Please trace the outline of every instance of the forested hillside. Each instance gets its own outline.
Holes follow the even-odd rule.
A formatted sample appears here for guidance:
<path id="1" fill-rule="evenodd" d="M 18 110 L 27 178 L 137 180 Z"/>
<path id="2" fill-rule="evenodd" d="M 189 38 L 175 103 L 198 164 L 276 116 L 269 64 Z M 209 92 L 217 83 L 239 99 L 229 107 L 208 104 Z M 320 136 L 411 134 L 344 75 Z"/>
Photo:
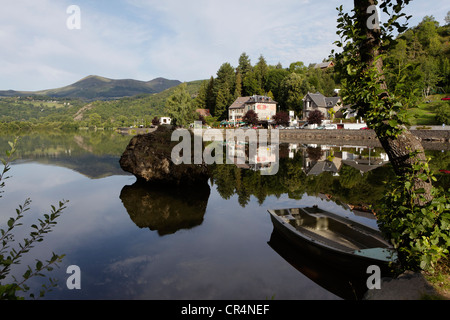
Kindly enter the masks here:
<path id="1" fill-rule="evenodd" d="M 426 16 L 417 26 L 410 28 L 397 37 L 397 42 L 395 47 L 384 60 L 387 72 L 386 77 L 390 91 L 399 96 L 409 97 L 409 99 L 402 101 L 403 105 L 411 111 L 410 116 L 422 118 L 422 124 L 440 124 L 445 123 L 450 125 L 450 102 L 439 101 L 441 97 L 450 94 L 450 11 L 446 19 L 446 25 L 442 26 L 432 17 Z M 431 95 L 439 95 L 437 99 L 433 99 Z M 410 120 L 414 123 L 414 119 Z"/>
<path id="2" fill-rule="evenodd" d="M 234 67 L 228 62 L 222 64 L 217 73 L 216 77 L 211 76 L 211 78 L 203 82 L 195 102 L 199 107 L 202 106 L 210 110 L 212 115 L 221 119 L 227 117 L 227 107 L 233 103 L 236 98 L 240 96 L 263 95 L 268 95 L 278 102 L 282 110 L 293 110 L 300 113 L 302 106 L 302 99 L 308 91 L 314 92 L 319 91 L 327 95 L 332 95 L 338 81 L 335 77 L 332 69 L 325 69 L 315 68 L 316 63 L 306 66 L 300 61 L 291 63 L 288 67 L 284 67 L 280 64 L 274 65 L 268 65 L 263 55 L 260 56 L 256 64 L 253 65 L 248 55 L 244 51 L 239 58 L 237 67 Z"/>
<path id="3" fill-rule="evenodd" d="M 426 16 L 418 26 L 409 29 L 398 37 L 395 49 L 391 51 L 386 59 L 389 69 L 389 83 L 392 88 L 396 88 L 400 92 L 404 90 L 416 92 L 416 97 L 427 97 L 432 94 L 450 92 L 450 25 L 440 26 L 438 22 L 432 17 Z M 402 85 L 395 85 L 399 83 Z"/>
<path id="4" fill-rule="evenodd" d="M 76 129 L 80 127 L 95 127 L 110 128 L 135 125 L 149 125 L 155 116 L 160 117 L 165 115 L 164 107 L 165 101 L 172 93 L 176 86 L 156 94 L 144 94 L 115 100 L 86 102 L 78 99 L 61 99 L 35 95 L 28 97 L 8 97 L 0 99 L 0 129 L 7 130 L 51 128 L 66 130 Z M 201 81 L 187 82 L 187 90 L 194 97 L 200 88 Z"/>

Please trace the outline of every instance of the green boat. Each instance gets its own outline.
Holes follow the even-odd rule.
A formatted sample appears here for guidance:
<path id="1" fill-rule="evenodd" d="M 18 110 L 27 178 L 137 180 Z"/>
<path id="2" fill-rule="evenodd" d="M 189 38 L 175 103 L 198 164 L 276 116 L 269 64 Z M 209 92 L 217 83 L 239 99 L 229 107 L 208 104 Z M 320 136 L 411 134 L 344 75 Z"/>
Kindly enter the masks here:
<path id="1" fill-rule="evenodd" d="M 268 210 L 274 227 L 286 240 L 290 241 L 301 249 L 308 251 L 334 267 L 348 271 L 357 269 L 366 272 L 368 266 L 373 265 L 379 266 L 382 272 L 388 272 L 390 264 L 397 260 L 395 250 L 383 237 L 379 230 L 316 207 L 308 207 L 304 208 L 296 208 L 272 210 Z"/>

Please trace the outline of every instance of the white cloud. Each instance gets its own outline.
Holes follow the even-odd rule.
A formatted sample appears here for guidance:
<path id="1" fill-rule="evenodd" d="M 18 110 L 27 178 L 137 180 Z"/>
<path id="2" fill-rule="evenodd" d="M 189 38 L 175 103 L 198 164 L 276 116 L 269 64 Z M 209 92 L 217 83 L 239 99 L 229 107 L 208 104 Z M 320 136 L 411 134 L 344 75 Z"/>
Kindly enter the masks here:
<path id="1" fill-rule="evenodd" d="M 194 0 L 190 1 L 172 0 L 124 0 L 111 2 L 102 0 L 92 1 L 80 0 L 75 3 L 81 8 L 81 30 L 70 30 L 65 26 L 68 16 L 66 9 L 75 2 L 70 0 L 53 1 L 48 0 L 17 0 L 4 3 L 0 12 L 0 40 L 2 44 L 0 55 L 0 89 L 33 90 L 52 88 L 67 85 L 89 74 L 94 74 L 114 78 L 131 78 L 147 80 L 160 76 L 185 81 L 207 78 L 215 74 L 222 63 L 228 62 L 236 66 L 241 53 L 246 52 L 255 64 L 261 53 L 271 65 L 280 62 L 285 66 L 296 61 L 302 61 L 306 64 L 317 62 L 328 56 L 336 39 L 336 7 L 342 3 L 348 12 L 353 6 L 353 0 L 334 1 L 284 0 L 280 2 L 269 0 Z M 412 2 L 406 10 L 415 16 L 414 25 L 425 15 L 434 15 L 441 22 L 449 8 L 443 0 L 429 6 L 422 2 Z"/>

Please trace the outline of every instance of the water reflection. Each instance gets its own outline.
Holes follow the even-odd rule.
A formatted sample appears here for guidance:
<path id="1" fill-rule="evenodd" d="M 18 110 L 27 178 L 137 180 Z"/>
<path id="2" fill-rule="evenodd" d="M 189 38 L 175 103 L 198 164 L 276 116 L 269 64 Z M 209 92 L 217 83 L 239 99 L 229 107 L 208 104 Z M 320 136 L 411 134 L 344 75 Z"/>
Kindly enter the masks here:
<path id="1" fill-rule="evenodd" d="M 213 165 L 212 172 L 212 180 L 220 194 L 225 200 L 234 195 L 238 195 L 238 201 L 244 208 L 248 203 L 253 195 L 261 205 L 268 196 L 279 196 L 287 193 L 290 198 L 299 200 L 305 195 L 320 197 L 325 197 L 345 206 L 366 209 L 371 206 L 376 207 L 386 193 L 388 181 L 394 178 L 394 174 L 387 155 L 382 148 L 377 148 L 362 146 L 342 146 L 307 144 L 280 144 L 279 169 L 277 175 L 267 176 L 262 175 L 256 170 L 245 170 L 249 168 L 241 166 L 223 165 Z M 450 187 L 450 175 L 440 174 L 439 169 L 450 167 L 450 157 L 448 152 L 427 151 L 427 155 L 431 157 L 430 166 L 437 175 L 438 180 L 436 186 L 446 189 Z"/>
<path id="2" fill-rule="evenodd" d="M 368 275 L 361 274 L 357 274 L 336 269 L 331 264 L 325 264 L 314 256 L 306 251 L 301 250 L 298 246 L 295 246 L 284 238 L 278 231 L 274 229 L 267 244 L 294 268 L 323 288 L 343 299 L 350 300 L 361 300 L 367 290 L 366 280 Z"/>
<path id="3" fill-rule="evenodd" d="M 339 172 L 343 165 L 348 165 L 358 170 L 362 174 L 370 171 L 389 163 L 388 155 L 382 150 L 371 147 L 358 146 L 354 147 L 348 147 L 342 146 L 336 147 L 324 145 L 316 145 L 303 145 L 302 149 L 304 162 L 303 165 L 303 169 L 307 175 L 317 175 L 326 172 L 330 172 L 334 175 L 339 175 Z M 291 145 L 290 148 L 298 151 L 297 147 Z"/>
<path id="4" fill-rule="evenodd" d="M 129 141 L 129 137 L 124 137 L 112 131 L 103 131 L 97 132 L 80 130 L 75 132 L 41 133 L 20 133 L 14 156 L 16 161 L 25 162 L 31 161 L 46 164 L 69 168 L 78 172 L 92 179 L 98 179 L 115 175 L 128 175 L 120 167 L 118 160 Z M 0 135 L 0 150 L 4 151 L 9 149 L 8 141 L 13 141 L 16 135 Z"/>
<path id="5" fill-rule="evenodd" d="M 153 231 L 157 231 L 160 236 L 172 234 L 181 229 L 190 229 L 199 225 L 203 222 L 204 217 L 210 193 L 210 188 L 208 184 L 197 185 L 195 189 L 167 188 L 163 188 L 142 183 L 137 182 L 136 184 L 124 186 L 120 194 L 120 198 L 132 221 L 140 228 L 148 228 Z"/>
<path id="6" fill-rule="evenodd" d="M 373 213 L 366 210 L 369 205 L 376 205 L 385 194 L 387 181 L 392 177 L 393 172 L 381 149 L 358 146 L 338 146 L 307 144 L 281 144 L 279 150 L 279 169 L 276 175 L 262 175 L 254 168 L 245 169 L 232 165 L 213 165 L 210 186 L 193 190 L 169 190 L 136 184 L 131 177 L 103 178 L 108 175 L 125 175 L 119 165 L 119 159 L 129 140 L 107 133 L 78 133 L 70 135 L 30 135 L 20 139 L 17 155 L 20 161 L 30 161 L 49 164 L 45 170 L 28 169 L 28 164 L 15 169 L 25 171 L 23 176 L 18 175 L 17 186 L 9 184 L 9 190 L 25 190 L 24 185 L 32 186 L 33 179 L 44 180 L 40 174 L 55 180 L 55 166 L 66 167 L 90 177 L 86 179 L 71 171 L 60 179 L 58 188 L 39 184 L 33 199 L 44 199 L 45 205 L 57 196 L 55 190 L 64 191 L 64 197 L 70 200 L 68 221 L 62 221 L 54 235 L 59 237 L 45 245 L 57 252 L 66 253 L 70 262 L 83 266 L 84 289 L 80 292 L 55 292 L 55 297 L 60 298 L 69 295 L 91 299 L 106 298 L 212 298 L 235 299 L 276 297 L 291 299 L 320 299 L 331 297 L 326 290 L 344 299 L 359 299 L 365 291 L 366 274 L 361 279 L 353 274 L 344 274 L 315 260 L 284 242 L 280 242 L 270 223 L 266 208 L 318 204 L 331 210 L 351 212 L 353 220 L 368 217 L 376 224 Z M 450 170 L 450 152 L 427 151 L 432 156 L 431 167 L 438 175 L 438 186 L 450 188 L 450 174 L 440 174 L 438 170 Z M 110 273 L 111 260 L 124 271 L 117 274 Z M 6 151 L 9 138 L 1 138 L 0 147 Z M 68 278 L 62 271 L 61 284 Z M 177 232 L 188 228 L 191 232 Z M 130 284 L 130 274 L 135 281 Z"/>

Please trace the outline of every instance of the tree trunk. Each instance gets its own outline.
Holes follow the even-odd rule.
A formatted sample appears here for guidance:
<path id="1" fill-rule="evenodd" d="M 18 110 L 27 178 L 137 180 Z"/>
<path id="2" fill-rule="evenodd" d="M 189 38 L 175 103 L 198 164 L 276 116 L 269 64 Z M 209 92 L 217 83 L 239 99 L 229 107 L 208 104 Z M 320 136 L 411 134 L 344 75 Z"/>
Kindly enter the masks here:
<path id="1" fill-rule="evenodd" d="M 412 134 L 407 128 L 403 126 L 403 132 L 396 137 L 385 137 L 380 131 L 376 133 L 382 145 L 389 157 L 396 175 L 404 175 L 413 164 L 418 161 L 426 161 L 426 158 L 423 147 L 419 139 Z M 376 0 L 354 0 L 355 13 L 362 35 L 366 35 L 366 40 L 360 48 L 361 59 L 368 67 L 372 66 L 375 60 L 380 54 L 379 50 L 381 42 L 381 32 L 379 28 L 369 28 L 367 22 L 373 18 L 373 12 L 367 9 L 376 4 Z M 431 191 L 432 185 L 430 181 L 424 181 L 416 179 L 414 186 L 415 191 L 422 188 L 426 191 L 424 194 L 426 201 L 432 200 Z M 383 60 L 379 57 L 376 63 L 377 71 L 382 81 L 381 88 L 385 91 L 379 96 L 381 98 L 389 96 L 388 88 L 383 78 Z"/>

